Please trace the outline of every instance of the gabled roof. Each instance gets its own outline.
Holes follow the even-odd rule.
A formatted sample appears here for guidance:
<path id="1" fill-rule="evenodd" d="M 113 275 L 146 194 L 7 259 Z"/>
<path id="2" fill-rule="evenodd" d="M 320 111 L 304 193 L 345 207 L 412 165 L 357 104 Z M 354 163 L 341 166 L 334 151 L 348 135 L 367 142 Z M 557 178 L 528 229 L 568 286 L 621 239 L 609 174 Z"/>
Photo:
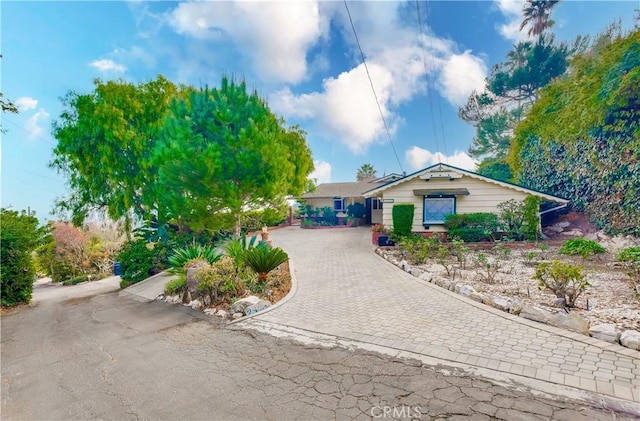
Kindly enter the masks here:
<path id="1" fill-rule="evenodd" d="M 323 198 L 346 197 L 362 197 L 364 191 L 371 189 L 375 184 L 370 181 L 362 181 L 358 182 L 349 182 L 327 183 L 319 184 L 316 188 L 314 192 L 309 192 L 302 195 L 301 198 L 309 199 L 312 198 Z"/>
<path id="2" fill-rule="evenodd" d="M 445 163 L 438 163 L 398 179 L 368 190 L 362 194 L 366 197 L 371 197 L 389 188 L 417 178 L 431 172 L 445 172 L 449 170 L 455 172 L 477 179 L 525 193 L 538 196 L 546 200 L 564 204 L 568 203 L 569 200 L 556 196 L 527 188 L 519 185 L 498 180 L 467 170 L 462 169 Z"/>

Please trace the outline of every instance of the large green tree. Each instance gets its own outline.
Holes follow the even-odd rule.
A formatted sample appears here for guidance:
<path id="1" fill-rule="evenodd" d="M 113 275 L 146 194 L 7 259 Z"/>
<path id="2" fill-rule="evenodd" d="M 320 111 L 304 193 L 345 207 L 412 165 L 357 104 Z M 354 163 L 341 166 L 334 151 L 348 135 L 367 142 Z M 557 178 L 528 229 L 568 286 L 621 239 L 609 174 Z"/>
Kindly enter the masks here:
<path id="1" fill-rule="evenodd" d="M 41 238 L 45 232 L 39 225 L 38 219 L 34 216 L 26 213 L 2 208 L 0 212 L 0 255 L 0 278 L 1 290 L 0 301 L 3 306 L 11 306 L 24 303 L 28 303 L 31 299 L 33 283 L 35 279 L 35 271 L 32 253 L 39 244 Z"/>
<path id="2" fill-rule="evenodd" d="M 541 91 L 539 100 L 532 106 L 525 119 L 517 126 L 509 155 L 509 161 L 521 183 L 540 190 L 552 191 L 571 200 L 576 209 L 587 211 L 598 225 L 612 231 L 640 234 L 640 100 L 640 28 L 625 35 L 610 28 L 596 40 L 588 52 L 574 57 L 567 75 L 551 83 Z"/>
<path id="3" fill-rule="evenodd" d="M 158 207 L 166 209 L 175 220 L 194 229 L 214 230 L 233 226 L 237 235 L 243 213 L 253 209 L 281 205 L 286 194 L 300 195 L 307 186 L 307 178 L 314 166 L 304 133 L 298 127 L 286 127 L 270 110 L 266 102 L 255 92 L 249 92 L 245 83 L 223 78 L 220 88 L 191 89 L 185 97 L 173 101 L 159 138 L 153 161 L 158 171 L 157 191 Z"/>
<path id="4" fill-rule="evenodd" d="M 128 226 L 132 216 L 146 219 L 154 210 L 150 188 L 154 186 L 156 175 L 155 169 L 151 164 L 151 159 L 168 105 L 178 93 L 179 88 L 163 77 L 159 76 L 154 80 L 137 84 L 130 83 L 122 80 L 104 82 L 96 79 L 93 92 L 88 94 L 68 93 L 63 100 L 64 109 L 53 127 L 53 133 L 58 142 L 50 165 L 67 176 L 71 194 L 57 203 L 60 210 L 70 212 L 73 222 L 79 225 L 92 209 L 106 210 L 109 216 L 114 219 L 125 218 Z"/>

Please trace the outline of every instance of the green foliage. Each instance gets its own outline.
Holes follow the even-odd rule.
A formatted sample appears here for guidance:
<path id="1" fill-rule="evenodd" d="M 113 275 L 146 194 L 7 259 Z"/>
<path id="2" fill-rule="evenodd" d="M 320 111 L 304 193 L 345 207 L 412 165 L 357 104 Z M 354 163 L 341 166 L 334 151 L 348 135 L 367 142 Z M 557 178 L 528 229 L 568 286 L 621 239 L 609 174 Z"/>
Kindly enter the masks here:
<path id="1" fill-rule="evenodd" d="M 510 167 L 507 162 L 503 159 L 491 158 L 486 158 L 481 161 L 476 170 L 478 174 L 497 180 L 507 182 L 513 182 L 513 174 Z"/>
<path id="2" fill-rule="evenodd" d="M 523 219 L 524 223 L 523 230 L 524 237 L 526 240 L 533 241 L 537 240 L 541 238 L 540 211 L 541 198 L 538 196 L 528 195 L 523 201 Z"/>
<path id="3" fill-rule="evenodd" d="M 451 253 L 450 249 L 446 246 L 441 244 L 437 247 L 436 254 L 436 261 L 446 269 L 447 275 L 451 275 L 453 270 L 455 261 L 454 257 Z"/>
<path id="4" fill-rule="evenodd" d="M 576 239 L 571 239 L 564 242 L 559 250 L 559 254 L 570 255 L 579 255 L 586 259 L 592 255 L 606 252 L 605 248 L 595 241 L 591 240 L 586 240 L 582 238 L 574 238 Z"/>
<path id="5" fill-rule="evenodd" d="M 244 233 L 261 230 L 260 229 L 265 226 L 270 227 L 279 225 L 286 220 L 288 208 L 283 206 L 276 208 L 269 208 L 247 212 L 242 215 L 241 231 Z"/>
<path id="6" fill-rule="evenodd" d="M 428 259 L 436 256 L 440 242 L 437 238 L 431 237 L 425 237 L 421 235 L 411 235 L 409 236 L 404 236 L 399 238 L 398 243 L 401 248 L 406 254 L 406 256 L 412 264 L 424 264 Z"/>
<path id="7" fill-rule="evenodd" d="M 474 256 L 473 261 L 474 266 L 478 269 L 476 273 L 480 280 L 487 283 L 496 283 L 498 279 L 498 275 L 502 266 L 502 264 L 498 256 L 492 259 L 491 259 L 484 253 L 479 253 Z"/>
<path id="8" fill-rule="evenodd" d="M 468 247 L 465 246 L 465 242 L 461 238 L 456 236 L 452 236 L 450 243 L 450 251 L 451 255 L 455 257 L 461 269 L 466 269 L 467 256 L 469 251 Z"/>
<path id="9" fill-rule="evenodd" d="M 203 266 L 197 269 L 194 276 L 197 282 L 196 289 L 202 294 L 209 297 L 210 303 L 215 304 L 223 299 L 235 296 L 243 289 L 242 285 L 237 276 L 234 261 L 229 257 L 225 256 L 211 265 Z"/>
<path id="10" fill-rule="evenodd" d="M 533 278 L 539 281 L 539 289 L 547 289 L 554 293 L 556 297 L 564 299 L 565 306 L 570 307 L 574 307 L 576 301 L 579 297 L 590 284 L 585 279 L 584 268 L 555 260 L 550 263 L 546 262 L 538 264 L 535 269 L 535 274 Z"/>
<path id="11" fill-rule="evenodd" d="M 372 177 L 376 177 L 376 171 L 372 165 L 368 163 L 365 163 L 359 168 L 358 169 L 356 177 L 357 181 L 361 181 Z"/>
<path id="12" fill-rule="evenodd" d="M 0 282 L 1 288 L 0 305 L 5 306 L 12 306 L 27 303 L 31 300 L 33 284 L 35 277 L 35 267 L 31 256 L 45 232 L 43 228 L 39 227 L 38 219 L 34 216 L 3 208 L 0 211 Z"/>
<path id="13" fill-rule="evenodd" d="M 158 171 L 158 205 L 193 229 L 214 231 L 226 227 L 233 227 L 237 236 L 240 232 L 243 214 L 248 210 L 266 206 L 275 207 L 283 203 L 284 195 L 300 195 L 307 186 L 307 177 L 314 167 L 303 131 L 296 127 L 284 127 L 283 122 L 272 113 L 267 104 L 256 92 L 249 92 L 245 82 L 238 83 L 225 77 L 220 88 L 189 89 L 185 96 L 171 102 L 152 160 Z"/>
<path id="14" fill-rule="evenodd" d="M 494 241 L 494 234 L 499 230 L 498 216 L 491 213 L 469 213 L 467 214 L 452 214 L 446 216 L 444 225 L 448 233 L 452 238 L 457 237 L 465 242 Z"/>
<path id="15" fill-rule="evenodd" d="M 278 247 L 274 248 L 264 243 L 262 243 L 257 246 L 247 250 L 244 255 L 244 260 L 247 265 L 257 273 L 259 281 L 263 282 L 266 281 L 269 272 L 270 272 L 288 259 L 288 254 Z"/>
<path id="16" fill-rule="evenodd" d="M 347 206 L 347 215 L 358 219 L 362 218 L 366 216 L 367 210 L 364 204 L 356 202 Z"/>
<path id="17" fill-rule="evenodd" d="M 128 241 L 123 245 L 122 249 L 118 255 L 117 259 L 121 264 L 121 278 L 127 286 L 131 284 L 137 283 L 145 279 L 150 276 L 153 265 L 154 251 L 147 246 L 146 240 L 141 239 Z"/>
<path id="18" fill-rule="evenodd" d="M 392 209 L 393 231 L 398 237 L 407 236 L 411 235 L 412 230 L 415 206 L 414 204 L 406 203 L 399 203 L 393 205 Z"/>
<path id="19" fill-rule="evenodd" d="M 571 73 L 554 81 L 541 91 L 539 100 L 532 106 L 525 119 L 517 126 L 509 154 L 509 161 L 520 184 L 542 191 L 548 191 L 571 200 L 572 206 L 579 211 L 587 212 L 597 226 L 609 232 L 635 234 L 640 233 L 640 185 L 637 181 L 640 176 L 640 52 L 640 28 L 623 36 L 620 31 L 610 30 L 597 39 L 588 53 L 578 55 L 571 61 Z"/>
<path id="20" fill-rule="evenodd" d="M 190 262 L 198 260 L 207 262 L 207 263 L 212 264 L 219 260 L 221 256 L 212 246 L 193 243 L 189 246 L 176 248 L 168 259 L 172 273 L 182 273 L 186 271 L 186 267 Z"/>
<path id="21" fill-rule="evenodd" d="M 63 285 L 76 285 L 80 283 L 89 281 L 89 276 L 85 274 L 83 274 L 68 279 L 62 282 Z"/>
<path id="22" fill-rule="evenodd" d="M 156 170 L 150 162 L 162 122 L 170 101 L 179 93 L 177 87 L 160 75 L 156 80 L 135 84 L 123 80 L 103 82 L 95 79 L 93 92 L 89 94 L 78 94 L 70 91 L 63 100 L 64 110 L 53 125 L 53 134 L 57 141 L 51 166 L 67 176 L 73 194 L 57 204 L 61 210 L 71 212 L 73 222 L 79 226 L 93 208 L 106 209 L 113 220 L 123 217 L 129 221 L 130 211 L 142 218 L 148 217 L 156 199 L 149 188 L 155 185 Z"/>
<path id="23" fill-rule="evenodd" d="M 616 261 L 623 262 L 636 262 L 640 263 L 640 247 L 636 246 L 624 248 L 617 252 L 616 257 Z"/>
<path id="24" fill-rule="evenodd" d="M 180 295 L 185 291 L 186 287 L 186 277 L 183 275 L 175 279 L 170 280 L 165 286 L 164 291 L 165 295 Z"/>
<path id="25" fill-rule="evenodd" d="M 236 269 L 239 270 L 245 264 L 244 257 L 245 252 L 249 249 L 253 248 L 257 243 L 257 235 L 252 236 L 248 242 L 247 240 L 246 233 L 239 237 L 229 239 L 224 247 L 226 255 L 232 258 L 236 266 Z"/>

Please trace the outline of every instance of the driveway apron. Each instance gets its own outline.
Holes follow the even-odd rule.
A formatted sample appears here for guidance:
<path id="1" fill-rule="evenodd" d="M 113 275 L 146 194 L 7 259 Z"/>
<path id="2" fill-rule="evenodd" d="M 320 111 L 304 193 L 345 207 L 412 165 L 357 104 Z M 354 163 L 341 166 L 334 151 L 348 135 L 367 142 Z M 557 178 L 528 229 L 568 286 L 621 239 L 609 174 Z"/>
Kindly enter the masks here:
<path id="1" fill-rule="evenodd" d="M 640 352 L 520 318 L 494 309 L 420 280 L 394 266 L 375 254 L 368 228 L 307 230 L 297 227 L 288 227 L 271 232 L 273 242 L 287 251 L 294 264 L 298 285 L 296 294 L 283 305 L 256 317 L 254 321 L 262 321 L 420 354 L 444 360 L 576 388 L 625 400 L 640 402 Z"/>

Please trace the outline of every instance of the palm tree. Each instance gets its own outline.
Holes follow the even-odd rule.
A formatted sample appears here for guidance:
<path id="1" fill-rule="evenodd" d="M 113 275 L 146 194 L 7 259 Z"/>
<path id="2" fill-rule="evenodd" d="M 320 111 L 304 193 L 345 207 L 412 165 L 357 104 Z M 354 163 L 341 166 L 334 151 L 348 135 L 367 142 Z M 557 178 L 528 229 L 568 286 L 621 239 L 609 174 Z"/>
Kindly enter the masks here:
<path id="1" fill-rule="evenodd" d="M 507 64 L 510 70 L 513 70 L 522 66 L 527 62 L 527 56 L 531 49 L 533 45 L 528 41 L 516 43 L 511 50 L 507 54 Z"/>
<path id="2" fill-rule="evenodd" d="M 365 163 L 358 169 L 357 174 L 357 181 L 361 181 L 376 176 L 376 171 L 372 165 L 368 163 Z"/>
<path id="3" fill-rule="evenodd" d="M 544 32 L 547 29 L 553 26 L 554 21 L 550 19 L 551 10 L 555 7 L 560 0 L 528 0 L 523 7 L 523 21 L 519 30 L 523 30 L 527 25 L 531 24 L 527 34 L 533 37 L 538 36 Z"/>

